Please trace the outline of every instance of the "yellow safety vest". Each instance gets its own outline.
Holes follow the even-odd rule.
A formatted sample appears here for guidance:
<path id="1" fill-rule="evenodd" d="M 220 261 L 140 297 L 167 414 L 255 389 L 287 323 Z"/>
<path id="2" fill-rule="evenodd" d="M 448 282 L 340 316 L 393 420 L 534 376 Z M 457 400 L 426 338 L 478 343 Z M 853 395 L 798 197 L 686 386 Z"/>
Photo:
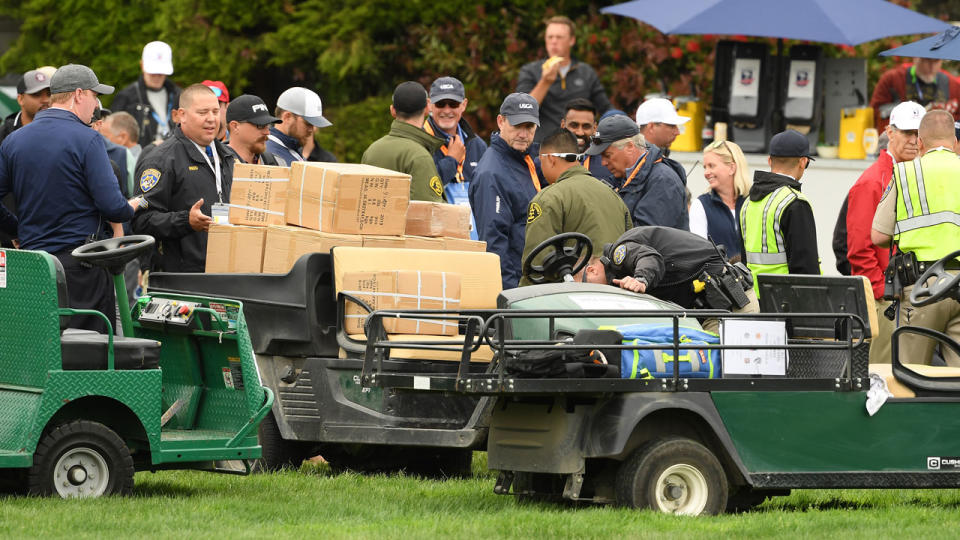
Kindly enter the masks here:
<path id="1" fill-rule="evenodd" d="M 754 276 L 754 290 L 759 294 L 757 274 L 764 273 L 785 274 L 789 273 L 783 235 L 780 226 L 780 219 L 785 209 L 796 200 L 807 200 L 801 192 L 787 186 L 782 186 L 756 202 L 747 199 L 740 212 L 740 228 L 744 241 L 744 260 Z"/>
<path id="2" fill-rule="evenodd" d="M 894 238 L 901 251 L 914 252 L 918 260 L 925 261 L 938 260 L 960 247 L 960 164 L 956 154 L 946 149 L 936 149 L 913 161 L 896 163 L 892 181 L 896 190 L 897 200 Z"/>

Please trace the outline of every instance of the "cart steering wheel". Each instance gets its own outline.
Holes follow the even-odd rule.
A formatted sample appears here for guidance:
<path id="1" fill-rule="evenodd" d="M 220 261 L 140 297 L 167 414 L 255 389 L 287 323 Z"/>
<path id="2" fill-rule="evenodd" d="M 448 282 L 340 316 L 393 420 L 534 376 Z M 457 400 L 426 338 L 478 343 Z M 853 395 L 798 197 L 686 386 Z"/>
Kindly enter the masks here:
<path id="1" fill-rule="evenodd" d="M 116 275 L 121 274 L 126 263 L 136 258 L 141 254 L 151 249 L 155 243 L 154 237 L 146 235 L 131 235 L 118 238 L 111 238 L 83 245 L 73 250 L 71 254 L 75 259 L 89 264 L 106 268 L 111 274 Z"/>
<path id="2" fill-rule="evenodd" d="M 957 286 L 960 282 L 960 272 L 953 274 L 946 271 L 946 264 L 956 259 L 960 254 L 960 249 L 945 256 L 929 267 L 915 283 L 910 295 L 910 302 L 915 306 L 924 306 L 932 304 L 948 297 L 958 298 Z M 933 284 L 927 287 L 927 283 L 931 278 L 935 278 Z"/>
<path id="3" fill-rule="evenodd" d="M 592 252 L 593 246 L 590 238 L 583 234 L 574 232 L 569 232 L 554 236 L 542 242 L 532 250 L 523 262 L 523 273 L 534 284 L 548 283 L 574 280 L 572 276 L 581 270 L 589 261 L 589 256 Z M 554 247 L 554 251 L 545 256 L 541 264 L 537 265 L 533 264 L 536 257 L 550 247 Z M 577 241 L 573 246 L 567 245 L 572 240 Z"/>

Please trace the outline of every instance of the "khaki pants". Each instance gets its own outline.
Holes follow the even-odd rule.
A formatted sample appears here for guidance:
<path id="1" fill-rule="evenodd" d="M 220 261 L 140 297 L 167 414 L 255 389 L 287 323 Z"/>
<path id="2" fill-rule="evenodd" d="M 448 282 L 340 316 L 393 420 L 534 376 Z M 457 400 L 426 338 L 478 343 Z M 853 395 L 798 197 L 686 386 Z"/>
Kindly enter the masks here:
<path id="1" fill-rule="evenodd" d="M 899 313 L 899 326 L 918 326 L 946 333 L 950 337 L 955 340 L 960 340 L 960 303 L 948 298 L 937 303 L 922 307 L 914 307 L 909 300 L 909 296 L 913 286 L 904 287 L 903 295 L 904 299 L 901 303 Z M 903 363 L 930 364 L 933 351 L 937 341 L 924 336 L 912 335 L 904 335 L 899 340 L 899 360 Z M 943 347 L 943 355 L 947 365 L 953 367 L 960 367 L 960 358 L 949 347 Z"/>
<path id="2" fill-rule="evenodd" d="M 755 292 L 752 288 L 744 292 L 750 302 L 742 308 L 732 311 L 735 313 L 758 313 L 760 312 L 758 300 Z M 719 320 L 715 318 L 709 318 L 703 322 L 702 327 L 704 330 L 712 333 L 718 333 L 719 329 Z"/>
<path id="3" fill-rule="evenodd" d="M 873 337 L 870 344 L 869 357 L 869 364 L 889 364 L 892 362 L 891 357 L 891 336 L 896 324 L 884 316 L 884 312 L 890 305 L 891 301 L 885 301 L 881 299 L 876 301 L 877 322 L 878 320 L 877 328 L 873 329 Z"/>

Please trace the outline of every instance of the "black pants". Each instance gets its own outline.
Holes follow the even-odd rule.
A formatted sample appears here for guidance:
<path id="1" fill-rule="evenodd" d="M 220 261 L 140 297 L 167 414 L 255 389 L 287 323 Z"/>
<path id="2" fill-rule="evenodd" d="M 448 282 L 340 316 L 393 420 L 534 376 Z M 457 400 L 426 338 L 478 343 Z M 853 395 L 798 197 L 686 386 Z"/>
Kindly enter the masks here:
<path id="1" fill-rule="evenodd" d="M 77 309 L 90 309 L 102 312 L 113 324 L 116 319 L 115 294 L 111 277 L 105 269 L 82 263 L 70 256 L 71 249 L 54 254 L 62 264 L 66 276 L 69 307 Z M 99 317 L 88 315 L 76 315 L 69 318 L 69 328 L 94 330 L 101 333 L 107 333 L 107 327 L 104 321 Z"/>

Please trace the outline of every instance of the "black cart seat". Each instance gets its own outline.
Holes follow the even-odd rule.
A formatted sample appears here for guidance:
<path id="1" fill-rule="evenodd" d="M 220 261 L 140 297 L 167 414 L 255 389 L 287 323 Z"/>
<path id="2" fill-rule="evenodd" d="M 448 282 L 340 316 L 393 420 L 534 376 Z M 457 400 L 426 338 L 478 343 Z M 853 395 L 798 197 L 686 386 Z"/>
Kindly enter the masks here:
<path id="1" fill-rule="evenodd" d="M 68 329 L 61 336 L 61 347 L 62 365 L 64 370 L 107 370 L 107 355 L 109 344 L 107 335 L 87 330 Z M 160 356 L 160 342 L 154 340 L 114 336 L 115 370 L 138 370 L 158 368 Z"/>

